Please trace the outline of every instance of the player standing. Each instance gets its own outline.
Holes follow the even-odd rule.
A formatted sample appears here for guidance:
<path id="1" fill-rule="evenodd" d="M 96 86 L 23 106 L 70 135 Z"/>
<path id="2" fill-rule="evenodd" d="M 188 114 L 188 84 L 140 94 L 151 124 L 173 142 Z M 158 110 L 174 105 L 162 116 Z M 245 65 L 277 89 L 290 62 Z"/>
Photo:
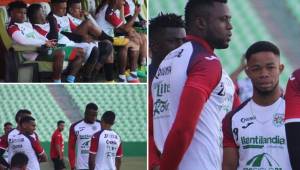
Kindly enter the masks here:
<path id="1" fill-rule="evenodd" d="M 68 153 L 69 158 L 70 166 L 72 170 L 77 169 L 88 169 L 88 162 L 90 143 L 92 137 L 97 131 L 101 130 L 101 126 L 99 121 L 97 121 L 98 107 L 95 103 L 90 103 L 86 105 L 84 119 L 72 124 L 70 128 L 69 136 Z"/>
<path id="2" fill-rule="evenodd" d="M 65 122 L 61 120 L 57 122 L 57 128 L 52 135 L 50 149 L 50 156 L 54 164 L 54 169 L 57 170 L 62 170 L 66 168 L 64 161 L 64 142 L 63 137 L 61 132 L 64 130 Z"/>
<path id="3" fill-rule="evenodd" d="M 229 76 L 222 68 L 220 60 L 214 53 L 214 49 L 224 49 L 228 47 L 231 35 L 232 26 L 230 22 L 231 17 L 225 0 L 189 0 L 185 8 L 185 16 L 187 36 L 186 38 L 187 42 L 167 55 L 160 65 L 153 80 L 151 90 L 153 98 L 153 107 L 150 107 L 150 117 L 153 121 L 153 125 L 149 124 L 149 128 L 153 127 L 153 136 L 149 137 L 149 144 L 155 144 L 155 146 L 150 146 L 150 162 L 153 160 L 159 160 L 160 164 L 160 170 L 186 170 L 211 169 L 221 169 L 222 159 L 222 139 L 221 122 L 226 113 L 232 110 L 233 107 L 239 104 L 239 100 L 236 98 L 234 85 Z"/>

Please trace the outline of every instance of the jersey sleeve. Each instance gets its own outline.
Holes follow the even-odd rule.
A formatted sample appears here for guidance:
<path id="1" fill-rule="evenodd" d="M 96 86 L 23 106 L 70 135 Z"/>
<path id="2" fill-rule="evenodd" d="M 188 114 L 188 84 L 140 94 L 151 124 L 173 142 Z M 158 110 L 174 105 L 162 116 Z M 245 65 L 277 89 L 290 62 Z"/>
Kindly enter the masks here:
<path id="1" fill-rule="evenodd" d="M 124 17 L 126 17 L 130 15 L 130 8 L 129 4 L 125 1 L 124 8 Z"/>
<path id="2" fill-rule="evenodd" d="M 99 140 L 100 132 L 95 133 L 93 136 L 92 136 L 90 148 L 90 153 L 92 154 L 96 154 L 99 146 Z"/>
<path id="3" fill-rule="evenodd" d="M 76 142 L 77 138 L 75 133 L 75 129 L 74 128 L 75 124 L 73 124 L 70 128 L 69 132 L 69 136 L 68 151 L 68 155 L 71 169 L 72 168 L 76 167 L 75 166 L 75 158 Z"/>
<path id="4" fill-rule="evenodd" d="M 241 104 L 240 98 L 239 98 L 237 90 L 236 92 L 235 90 L 233 103 L 232 110 L 236 110 Z"/>
<path id="5" fill-rule="evenodd" d="M 118 17 L 114 11 L 110 8 L 107 8 L 105 15 L 105 19 L 114 27 L 116 28 L 120 27 L 123 23 L 123 20 L 119 17 Z"/>
<path id="6" fill-rule="evenodd" d="M 34 150 L 37 155 L 40 155 L 44 153 L 44 150 L 40 143 L 39 139 L 37 138 L 33 138 L 32 136 L 28 136 L 29 140 L 30 138 L 31 144 Z"/>
<path id="7" fill-rule="evenodd" d="M 225 117 L 222 122 L 223 139 L 223 147 L 226 148 L 226 147 L 237 148 L 237 146 L 234 139 L 232 131 L 232 120 L 233 112 L 229 112 L 231 113 L 228 113 Z"/>
<path id="8" fill-rule="evenodd" d="M 177 112 L 176 117 L 168 136 L 164 145 L 164 150 L 161 157 L 160 166 L 160 170 L 164 170 L 177 169 L 182 158 L 184 154 L 188 148 L 192 140 L 201 111 L 203 107 L 210 95 L 210 94 L 217 85 L 220 80 L 222 71 L 220 63 L 217 58 L 208 58 L 199 55 L 200 56 L 192 56 L 187 72 L 187 78 L 180 100 L 179 107 Z"/>
<path id="9" fill-rule="evenodd" d="M 3 135 L 0 140 L 0 149 L 6 150 L 8 146 L 8 135 Z"/>
<path id="10" fill-rule="evenodd" d="M 123 156 L 123 152 L 122 143 L 121 143 L 118 148 L 116 155 L 116 157 L 122 157 Z"/>
<path id="11" fill-rule="evenodd" d="M 285 119 L 286 123 L 289 122 L 300 122 L 300 81 L 300 69 L 299 69 L 295 71 L 289 79 L 288 82 L 286 89 L 285 98 L 286 103 L 285 112 Z"/>

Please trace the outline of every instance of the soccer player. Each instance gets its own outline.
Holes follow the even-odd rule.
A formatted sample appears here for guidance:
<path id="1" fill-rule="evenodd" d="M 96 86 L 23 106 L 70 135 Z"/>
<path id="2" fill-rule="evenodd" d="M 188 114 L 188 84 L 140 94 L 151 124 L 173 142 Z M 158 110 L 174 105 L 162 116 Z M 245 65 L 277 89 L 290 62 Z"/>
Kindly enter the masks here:
<path id="1" fill-rule="evenodd" d="M 25 22 L 26 16 L 27 4 L 22 1 L 14 1 L 9 4 L 8 12 L 11 16 L 11 20 L 7 30 L 9 34 L 12 38 L 15 43 L 30 46 L 35 46 L 39 47 L 44 46 L 50 48 L 55 48 L 57 44 L 55 39 L 48 40 L 46 37 L 42 36 L 35 31 L 32 26 L 29 22 Z M 56 49 L 53 49 L 49 57 L 54 60 L 53 67 L 53 75 L 52 77 L 54 82 L 61 82 L 61 75 L 63 63 L 63 60 L 65 56 L 64 52 L 60 48 Z M 27 60 L 31 61 L 38 60 L 42 60 L 45 54 L 31 53 L 26 53 L 22 56 Z M 76 71 L 70 73 L 67 78 L 67 81 L 72 83 L 75 79 Z M 73 67 L 79 67 L 81 64 L 81 60 L 79 57 L 79 63 L 75 66 L 73 62 Z"/>
<path id="2" fill-rule="evenodd" d="M 108 169 L 113 170 L 120 170 L 121 164 L 121 158 L 123 153 L 122 148 L 120 136 L 110 128 L 114 125 L 115 119 L 115 113 L 111 111 L 107 111 L 102 115 L 101 120 L 101 131 L 98 132 L 93 135 L 91 142 L 89 158 L 89 169 L 92 170 L 104 170 Z"/>
<path id="3" fill-rule="evenodd" d="M 239 100 L 236 95 L 234 85 L 229 76 L 222 68 L 219 57 L 214 54 L 214 49 L 224 49 L 228 47 L 232 31 L 231 18 L 228 7 L 225 0 L 189 0 L 186 5 L 185 10 L 185 18 L 187 35 L 185 43 L 167 55 L 160 65 L 153 80 L 151 88 L 152 97 L 149 102 L 151 104 L 149 116 L 153 122 L 149 121 L 149 148 L 150 159 L 149 161 L 150 169 L 160 166 L 160 170 L 189 170 L 208 169 L 221 169 L 222 163 L 222 133 L 221 129 L 222 121 L 226 113 L 234 108 L 239 104 Z"/>
<path id="4" fill-rule="evenodd" d="M 12 157 L 11 164 L 11 170 L 26 170 L 27 168 L 28 160 L 29 160 L 27 156 L 25 156 L 27 155 L 21 152 L 19 152 L 13 155 L 15 156 Z"/>
<path id="5" fill-rule="evenodd" d="M 101 130 L 100 120 L 99 122 L 97 119 L 98 109 L 97 105 L 93 103 L 90 103 L 86 105 L 86 107 L 84 117 L 84 119 L 72 124 L 70 128 L 69 136 L 68 153 L 71 170 L 78 169 L 88 169 L 88 162 L 90 143 L 92 137 L 97 131 Z"/>
<path id="6" fill-rule="evenodd" d="M 47 161 L 47 157 L 39 141 L 39 140 L 34 133 L 36 126 L 35 119 L 30 116 L 26 116 L 21 118 L 19 122 L 19 126 L 20 130 L 18 134 L 12 135 L 10 132 L 4 142 L 1 141 L 1 145 L 3 143 L 9 148 L 8 153 L 9 151 L 9 164 L 11 161 L 12 157 L 15 153 L 22 152 L 29 158 L 28 167 L 27 165 L 27 170 L 38 170 L 40 169 L 39 162 L 45 162 Z"/>
<path id="7" fill-rule="evenodd" d="M 0 137 L 0 142 L 3 137 L 4 139 L 6 134 L 7 135 L 13 128 L 13 127 L 12 123 L 8 122 L 4 123 L 4 135 Z M 7 151 L 3 154 L 3 158 L 7 161 L 8 161 L 8 152 Z"/>
<path id="8" fill-rule="evenodd" d="M 141 51 L 140 50 L 146 45 L 144 39 L 134 30 L 133 25 L 135 20 L 140 12 L 140 7 L 135 8 L 134 15 L 129 22 L 125 23 L 123 21 L 121 14 L 124 14 L 123 8 L 124 0 L 114 0 L 110 1 L 102 1 L 96 11 L 96 21 L 101 28 L 109 35 L 113 37 L 115 36 L 114 31 L 127 35 L 130 41 L 127 45 L 119 48 L 120 61 L 119 78 L 119 82 L 124 82 L 139 83 L 139 80 L 137 76 L 137 70 L 136 72 L 138 61 L 139 55 Z M 131 58 L 130 67 L 130 74 L 126 78 L 125 72 L 127 65 L 128 53 Z M 147 52 L 145 48 L 144 52 L 145 51 Z"/>
<path id="9" fill-rule="evenodd" d="M 286 89 L 285 98 L 286 102 L 285 115 L 285 124 L 287 141 L 290 160 L 292 168 L 293 169 L 300 169 L 300 140 L 299 136 L 300 126 L 300 94 L 300 69 L 298 69 L 293 72 L 288 81 Z"/>
<path id="10" fill-rule="evenodd" d="M 156 17 L 150 20 L 149 31 L 149 44 L 152 56 L 151 64 L 149 66 L 149 77 L 150 83 L 154 77 L 157 70 L 161 62 L 167 54 L 173 50 L 178 47 L 183 43 L 186 36 L 184 21 L 182 20 L 181 16 L 172 13 L 170 14 L 165 14 L 161 13 Z"/>
<path id="11" fill-rule="evenodd" d="M 224 135 L 223 144 L 224 149 L 223 162 L 223 170 L 242 169 L 291 169 L 287 147 L 284 122 L 285 106 L 285 101 L 281 90 L 279 86 L 279 74 L 284 70 L 284 65 L 280 63 L 280 52 L 278 48 L 270 42 L 264 41 L 259 41 L 249 47 L 245 55 L 247 62 L 246 73 L 251 80 L 253 85 L 253 96 L 227 115 L 226 116 L 223 122 L 223 131 Z"/>
<path id="12" fill-rule="evenodd" d="M 5 167 L 9 167 L 9 165 L 5 159 L 4 158 L 5 155 L 3 155 L 7 150 L 8 156 L 9 157 L 13 156 L 12 155 L 9 148 L 13 146 L 12 145 L 8 145 L 7 141 L 7 137 L 8 139 L 9 135 L 13 135 L 12 136 L 20 133 L 20 123 L 19 123 L 21 118 L 27 116 L 31 116 L 31 112 L 30 111 L 25 109 L 22 109 L 18 111 L 15 116 L 15 120 L 17 124 L 17 127 L 14 129 L 13 129 L 7 134 L 1 137 L 0 144 L 0 168 L 1 166 L 1 165 Z"/>
<path id="13" fill-rule="evenodd" d="M 95 67 L 94 74 L 94 75 L 98 73 L 101 68 L 104 67 L 106 81 L 112 81 L 113 79 L 113 64 L 114 60 L 113 51 L 113 46 L 106 40 L 104 39 L 109 39 L 110 41 L 114 41 L 114 44 L 116 44 L 116 38 L 114 39 L 106 34 L 107 33 L 103 32 L 94 19 L 89 13 L 82 11 L 81 1 L 79 0 L 68 0 L 68 11 L 67 16 L 69 19 L 70 25 L 73 25 L 75 28 L 74 32 L 84 37 L 85 37 L 86 41 L 95 41 L 99 39 L 103 39 L 99 43 L 99 50 L 101 55 L 101 59 L 99 59 Z M 120 44 L 117 45 L 125 45 L 127 44 L 129 40 L 125 38 L 118 38 Z M 103 38 L 98 38 L 99 36 L 103 36 Z"/>
<path id="14" fill-rule="evenodd" d="M 54 164 L 54 169 L 57 170 L 62 170 L 66 168 L 64 161 L 64 142 L 63 137 L 61 132 L 64 130 L 65 122 L 61 120 L 57 122 L 57 128 L 52 135 L 51 139 L 50 152 L 50 156 Z"/>

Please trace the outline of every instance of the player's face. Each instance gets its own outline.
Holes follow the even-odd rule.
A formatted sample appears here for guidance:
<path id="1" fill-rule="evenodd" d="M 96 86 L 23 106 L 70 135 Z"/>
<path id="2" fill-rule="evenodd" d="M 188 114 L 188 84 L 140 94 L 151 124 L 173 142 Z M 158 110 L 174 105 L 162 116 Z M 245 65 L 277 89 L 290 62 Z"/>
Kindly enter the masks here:
<path id="1" fill-rule="evenodd" d="M 58 127 L 59 131 L 63 131 L 64 129 L 65 124 L 64 123 L 60 123 Z"/>
<path id="2" fill-rule="evenodd" d="M 160 60 L 164 60 L 162 59 L 170 52 L 178 47 L 184 42 L 184 38 L 186 37 L 186 32 L 184 28 L 173 28 L 169 27 L 171 28 L 166 28 L 162 30 L 160 35 L 158 35 L 155 41 L 155 42 L 152 43 L 151 48 L 151 49 L 153 53 L 153 57 L 160 57 Z"/>
<path id="3" fill-rule="evenodd" d="M 11 17 L 14 22 L 21 23 L 25 22 L 26 18 L 26 11 L 28 11 L 24 8 L 20 8 L 22 9 L 15 9 L 11 11 Z"/>
<path id="4" fill-rule="evenodd" d="M 4 127 L 4 131 L 6 135 L 11 129 L 12 131 L 12 125 L 8 125 Z"/>
<path id="5" fill-rule="evenodd" d="M 53 5 L 53 10 L 54 14 L 55 14 L 61 17 L 61 16 L 65 16 L 67 7 L 67 3 L 65 2 L 61 2 L 63 3 L 57 3 Z"/>
<path id="6" fill-rule="evenodd" d="M 35 16 L 36 20 L 38 23 L 36 24 L 42 24 L 46 23 L 46 19 L 42 9 L 41 7 L 37 12 Z"/>
<path id="7" fill-rule="evenodd" d="M 33 134 L 36 128 L 36 124 L 35 121 L 31 121 L 27 123 L 24 123 L 24 127 L 23 127 L 25 132 L 28 134 L 31 134 L 29 135 Z"/>
<path id="8" fill-rule="evenodd" d="M 89 109 L 87 111 L 86 109 L 85 116 L 85 120 L 89 123 L 94 123 L 97 119 L 98 111 L 97 110 Z"/>
<path id="9" fill-rule="evenodd" d="M 72 16 L 76 18 L 80 19 L 82 15 L 80 14 L 82 14 L 82 10 L 81 3 L 74 3 L 76 4 L 72 4 L 72 6 L 71 6 L 69 11 Z"/>
<path id="10" fill-rule="evenodd" d="M 253 54 L 247 62 L 247 66 L 246 71 L 247 74 L 251 80 L 254 88 L 258 93 L 263 94 L 268 94 L 272 92 L 278 87 L 279 77 L 280 73 L 283 71 L 284 65 L 280 64 L 280 60 L 278 56 L 271 52 L 259 52 L 254 54 Z"/>
<path id="11" fill-rule="evenodd" d="M 208 41 L 214 48 L 219 49 L 224 49 L 228 47 L 229 46 L 230 38 L 232 34 L 231 31 L 233 27 L 232 28 L 231 21 L 231 17 L 228 6 L 227 5 L 223 3 L 215 2 L 214 5 L 209 13 L 210 13 L 209 17 L 207 19 L 207 31 L 206 38 Z"/>

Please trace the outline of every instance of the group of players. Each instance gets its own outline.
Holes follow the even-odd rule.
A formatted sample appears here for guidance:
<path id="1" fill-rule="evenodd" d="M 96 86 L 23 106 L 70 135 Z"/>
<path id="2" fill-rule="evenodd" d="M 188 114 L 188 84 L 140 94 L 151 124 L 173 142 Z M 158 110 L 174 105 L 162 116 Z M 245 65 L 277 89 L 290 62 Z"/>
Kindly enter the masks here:
<path id="1" fill-rule="evenodd" d="M 149 37 L 152 62 L 149 67 L 149 140 L 149 170 L 197 170 L 201 169 L 214 170 L 232 170 L 236 169 L 247 170 L 253 170 L 258 169 L 263 170 L 276 169 L 281 170 L 300 169 L 300 139 L 299 135 L 300 101 L 300 69 L 295 71 L 289 79 L 285 93 L 279 86 L 279 77 L 285 66 L 280 62 L 280 49 L 272 43 L 267 41 L 258 41 L 251 45 L 245 52 L 246 64 L 245 71 L 253 86 L 253 96 L 241 104 L 234 83 L 222 67 L 219 57 L 214 53 L 214 49 L 227 49 L 232 33 L 231 16 L 226 0 L 188 0 L 185 9 L 185 21 L 175 14 L 161 14 L 150 21 L 149 30 Z"/>
<path id="2" fill-rule="evenodd" d="M 46 15 L 41 4 L 31 4 L 28 8 L 26 3 L 22 1 L 13 1 L 8 6 L 8 13 L 10 17 L 9 23 L 7 30 L 15 43 L 28 46 L 34 46 L 39 47 L 38 52 L 25 53 L 23 56 L 26 60 L 32 61 L 37 60 L 53 61 L 53 73 L 52 78 L 54 82 L 58 83 L 62 81 L 61 77 L 64 61 L 68 61 L 69 64 L 65 72 L 67 76 L 65 81 L 72 83 L 76 80 L 85 82 L 98 80 L 100 70 L 104 69 L 106 82 L 110 82 L 114 81 L 114 54 L 115 48 L 118 52 L 118 59 L 119 69 L 118 81 L 123 83 L 128 82 L 135 83 L 139 82 L 137 71 L 138 65 L 142 66 L 146 66 L 147 44 L 146 35 L 136 31 L 136 25 L 143 27 L 145 22 L 140 15 L 141 8 L 139 4 L 135 4 L 133 0 L 122 0 L 102 1 L 94 15 L 82 10 L 81 4 L 81 0 L 51 0 L 51 9 L 50 14 Z M 145 72 L 141 72 L 140 76 L 144 76 Z M 129 71 L 125 71 L 129 65 Z M 27 15 L 28 21 L 26 19 Z"/>
<path id="3" fill-rule="evenodd" d="M 70 130 L 68 144 L 68 156 L 71 170 L 79 169 L 102 170 L 106 169 L 119 170 L 121 165 L 121 158 L 123 153 L 120 136 L 111 129 L 115 121 L 115 113 L 111 111 L 107 111 L 101 116 L 101 121 L 97 120 L 98 110 L 98 106 L 93 103 L 89 103 L 86 107 L 83 119 L 71 125 Z M 0 169 L 9 169 L 36 170 L 40 170 L 40 162 L 47 162 L 47 156 L 39 140 L 38 135 L 35 131 L 36 127 L 36 122 L 32 114 L 29 110 L 22 110 L 17 111 L 15 118 L 18 127 L 6 131 L 5 135 L 2 136 L 0 142 Z M 64 141 L 61 133 L 64 129 L 64 121 L 57 121 L 57 127 L 52 136 L 50 148 L 50 157 L 53 162 L 55 170 L 61 170 L 66 169 L 64 158 Z M 7 153 L 7 159 L 3 155 Z M 5 125 L 6 128 L 9 125 Z"/>

